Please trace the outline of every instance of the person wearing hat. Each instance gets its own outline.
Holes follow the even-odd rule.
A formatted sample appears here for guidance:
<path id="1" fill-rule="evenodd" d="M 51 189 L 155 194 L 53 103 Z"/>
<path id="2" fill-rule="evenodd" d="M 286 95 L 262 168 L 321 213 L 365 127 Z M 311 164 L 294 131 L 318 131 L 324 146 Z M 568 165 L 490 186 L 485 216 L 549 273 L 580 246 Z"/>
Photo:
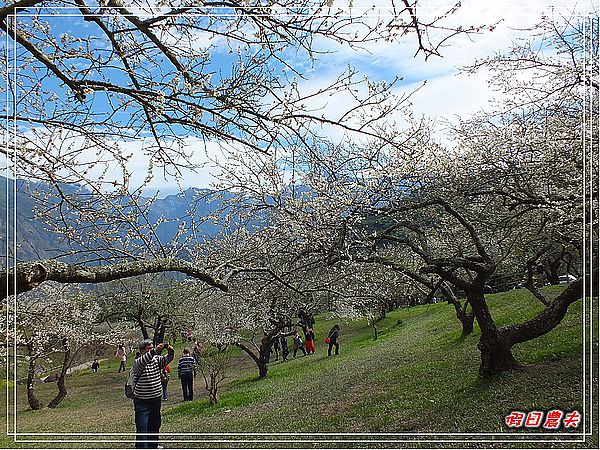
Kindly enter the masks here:
<path id="1" fill-rule="evenodd" d="M 161 372 L 174 359 L 174 350 L 172 346 L 162 343 L 154 347 L 152 340 L 144 339 L 139 344 L 140 356 L 134 361 L 132 369 L 133 374 L 136 379 L 134 390 L 134 404 L 136 431 L 136 448 L 158 448 L 159 431 L 161 424 L 161 402 L 163 394 L 161 379 Z M 166 345 L 169 353 L 165 356 L 159 356 Z"/>

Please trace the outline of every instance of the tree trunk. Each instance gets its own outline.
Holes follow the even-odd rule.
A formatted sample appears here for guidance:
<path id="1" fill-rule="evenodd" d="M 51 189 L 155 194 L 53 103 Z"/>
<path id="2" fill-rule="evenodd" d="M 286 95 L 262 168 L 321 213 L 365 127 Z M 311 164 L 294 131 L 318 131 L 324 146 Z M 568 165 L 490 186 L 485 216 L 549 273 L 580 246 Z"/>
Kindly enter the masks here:
<path id="1" fill-rule="evenodd" d="M 264 359 L 252 349 L 244 344 L 240 342 L 236 343 L 237 348 L 238 347 L 249 355 L 253 360 L 257 366 L 259 373 L 259 378 L 263 378 L 267 376 L 268 366 Z M 268 356 L 266 361 L 268 362 Z"/>
<path id="2" fill-rule="evenodd" d="M 139 314 L 135 316 L 136 323 L 137 322 L 139 327 L 142 334 L 143 339 L 149 339 L 149 336 L 148 329 L 140 313 L 137 313 Z"/>
<path id="3" fill-rule="evenodd" d="M 213 373 L 212 372 L 210 379 L 210 384 L 211 384 L 209 392 L 209 400 L 212 405 L 217 405 L 218 403 L 218 390 L 217 375 Z"/>
<path id="4" fill-rule="evenodd" d="M 153 341 L 156 345 L 160 343 L 165 342 L 166 324 L 164 319 L 162 316 L 158 316 L 156 320 L 156 324 L 154 328 L 154 332 Z"/>
<path id="5" fill-rule="evenodd" d="M 519 325 L 510 325 L 499 330 L 503 340 L 507 342 L 510 346 L 534 339 L 547 333 L 557 326 L 563 319 L 570 305 L 581 298 L 583 294 L 583 279 L 579 278 L 568 286 L 557 298 L 548 304 L 546 308 L 533 318 Z"/>
<path id="6" fill-rule="evenodd" d="M 374 332 L 374 340 L 377 340 L 378 338 L 378 328 L 374 320 L 371 324 L 372 327 Z"/>
<path id="7" fill-rule="evenodd" d="M 556 285 L 560 284 L 559 275 L 559 270 L 562 263 L 562 254 L 546 261 L 548 266 L 543 268 L 548 282 L 552 285 Z"/>
<path id="8" fill-rule="evenodd" d="M 65 379 L 67 370 L 70 365 L 70 359 L 71 351 L 66 338 L 63 341 L 64 354 L 63 363 L 59 377 L 57 381 L 58 393 L 54 399 L 52 399 L 48 405 L 48 408 L 53 408 L 57 407 L 68 394 L 65 384 Z"/>
<path id="9" fill-rule="evenodd" d="M 271 344 L 269 340 L 268 342 L 261 343 L 259 351 L 259 359 L 258 364 L 259 374 L 259 378 L 263 378 L 267 376 L 268 369 L 268 365 L 270 353 Z"/>
<path id="10" fill-rule="evenodd" d="M 466 336 L 472 333 L 473 331 L 475 316 L 473 313 L 469 313 L 464 316 L 464 320 L 461 320 L 462 326 L 462 336 Z"/>
<path id="11" fill-rule="evenodd" d="M 521 367 L 512 354 L 509 344 L 503 339 L 499 332 L 491 315 L 483 294 L 483 284 L 480 286 L 475 286 L 467 292 L 467 298 L 472 308 L 481 330 L 481 336 L 478 346 L 481 356 L 481 362 L 479 370 L 480 376 L 485 377 L 495 375 L 499 373 Z"/>
<path id="12" fill-rule="evenodd" d="M 462 326 L 462 335 L 466 336 L 472 333 L 475 317 L 474 313 L 465 313 L 470 302 L 466 301 L 463 307 L 458 299 L 451 293 L 447 301 L 454 306 L 456 314 L 457 319 L 461 322 Z"/>
<path id="13" fill-rule="evenodd" d="M 298 313 L 298 317 L 302 323 L 303 329 L 309 328 L 313 328 L 315 323 L 314 316 L 310 313 L 306 311 L 302 310 L 301 309 Z"/>
<path id="14" fill-rule="evenodd" d="M 481 353 L 481 362 L 479 370 L 480 376 L 485 377 L 496 375 L 502 372 L 516 369 L 521 367 L 512 354 L 510 347 L 500 336 L 497 329 L 492 330 L 488 329 L 485 333 L 482 333 L 478 347 Z"/>
<path id="15" fill-rule="evenodd" d="M 32 410 L 38 410 L 42 408 L 42 405 L 37 396 L 35 392 L 34 380 L 35 378 L 35 368 L 37 357 L 31 356 L 31 348 L 30 350 L 30 357 L 28 370 L 27 385 L 27 396 L 29 405 Z"/>
<path id="16" fill-rule="evenodd" d="M 234 344 L 237 346 L 248 354 L 254 361 L 257 365 L 259 372 L 259 378 L 263 378 L 267 376 L 269 358 L 270 360 L 271 349 L 275 341 L 280 338 L 282 330 L 289 327 L 291 328 L 292 324 L 285 322 L 279 322 L 269 333 L 265 333 L 258 348 L 254 347 L 253 349 L 240 342 Z M 309 322 L 314 324 L 314 318 Z"/>

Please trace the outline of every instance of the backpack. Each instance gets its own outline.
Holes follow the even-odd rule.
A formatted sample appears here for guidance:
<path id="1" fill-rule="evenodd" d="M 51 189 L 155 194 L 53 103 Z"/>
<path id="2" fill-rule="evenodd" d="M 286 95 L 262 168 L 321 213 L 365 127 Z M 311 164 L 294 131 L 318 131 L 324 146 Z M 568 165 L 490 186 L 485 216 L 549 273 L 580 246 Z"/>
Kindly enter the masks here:
<path id="1" fill-rule="evenodd" d="M 130 399 L 135 399 L 134 394 L 135 386 L 139 377 L 140 376 L 134 376 L 133 367 L 130 371 L 129 377 L 127 379 L 125 383 L 125 396 Z"/>

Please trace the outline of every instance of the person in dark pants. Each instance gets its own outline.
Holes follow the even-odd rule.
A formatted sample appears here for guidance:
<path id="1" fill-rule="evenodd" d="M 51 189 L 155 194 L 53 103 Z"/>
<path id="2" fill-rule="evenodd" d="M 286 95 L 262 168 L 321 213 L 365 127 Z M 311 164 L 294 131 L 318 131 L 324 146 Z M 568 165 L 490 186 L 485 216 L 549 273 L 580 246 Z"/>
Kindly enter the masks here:
<path id="1" fill-rule="evenodd" d="M 282 354 L 283 361 L 287 361 L 287 358 L 289 354 L 289 349 L 286 336 L 285 335 L 281 335 L 280 339 Z"/>
<path id="2" fill-rule="evenodd" d="M 191 350 L 187 347 L 183 349 L 183 355 L 178 363 L 178 375 L 181 381 L 184 401 L 189 401 L 193 400 L 193 382 L 196 370 L 196 361 L 191 355 Z"/>
<path id="3" fill-rule="evenodd" d="M 161 370 L 167 366 L 174 356 L 174 349 L 168 345 L 168 355 L 163 357 L 159 355 L 165 345 L 161 343 L 154 348 L 151 340 L 145 339 L 140 344 L 140 357 L 133 362 L 132 375 L 135 379 L 134 394 L 134 402 L 136 433 L 136 448 L 157 448 L 161 423 L 161 402 L 163 393 L 161 382 Z"/>
<path id="4" fill-rule="evenodd" d="M 119 359 L 120 363 L 120 365 L 118 371 L 119 373 L 126 370 L 126 359 L 127 359 L 126 355 L 126 351 L 123 345 L 124 344 L 120 344 L 117 349 L 115 356 Z"/>
<path id="5" fill-rule="evenodd" d="M 164 401 L 168 400 L 168 384 L 170 377 L 170 365 L 168 365 L 163 369 L 161 371 L 161 380 L 163 391 L 163 399 Z"/>
<path id="6" fill-rule="evenodd" d="M 339 327 L 336 323 L 331 329 L 328 334 L 329 342 L 328 352 L 328 356 L 332 356 L 332 349 L 335 345 L 335 355 L 339 355 L 339 344 L 338 340 L 339 336 Z"/>
<path id="7" fill-rule="evenodd" d="M 273 351 L 275 354 L 275 360 L 276 362 L 279 358 L 280 343 L 279 339 L 275 339 L 273 343 Z"/>

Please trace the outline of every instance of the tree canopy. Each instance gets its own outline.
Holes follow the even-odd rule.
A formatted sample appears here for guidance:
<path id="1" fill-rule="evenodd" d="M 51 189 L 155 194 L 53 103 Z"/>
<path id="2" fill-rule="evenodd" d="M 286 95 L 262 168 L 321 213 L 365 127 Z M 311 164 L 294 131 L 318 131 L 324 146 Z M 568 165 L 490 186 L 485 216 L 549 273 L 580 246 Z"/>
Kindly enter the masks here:
<path id="1" fill-rule="evenodd" d="M 588 176 L 599 169 L 586 142 L 598 139 L 598 45 L 598 29 L 588 30 L 583 22 L 542 20 L 535 43 L 529 42 L 465 69 L 492 71 L 492 85 L 507 96 L 494 108 L 452 124 L 448 140 L 439 139 L 439 123 L 413 116 L 408 96 L 393 91 L 394 82 L 373 82 L 350 67 L 331 84 L 303 90 L 299 83 L 326 39 L 351 48 L 382 40 L 416 37 L 415 52 L 434 56 L 452 35 L 477 31 L 477 27 L 450 27 L 443 24 L 455 7 L 430 22 L 419 18 L 414 4 L 404 0 L 390 20 L 366 13 L 358 17 L 331 13 L 332 2 L 171 2 L 160 11 L 137 3 L 75 1 L 73 19 L 86 26 L 74 32 L 56 17 L 46 18 L 41 12 L 64 5 L 60 2 L 22 0 L 0 9 L 0 26 L 15 42 L 17 66 L 6 74 L 15 133 L 4 138 L 17 152 L 4 151 L 18 174 L 51 184 L 51 193 L 32 184 L 29 194 L 37 200 L 36 215 L 65 240 L 77 262 L 46 260 L 19 263 L 0 274 L 2 297 L 28 291 L 49 280 L 65 283 L 98 283 L 151 273 L 177 271 L 203 282 L 182 284 L 181 297 L 195 305 L 199 326 L 214 342 L 241 345 L 247 331 L 264 339 L 250 355 L 262 364 L 270 345 L 295 317 L 320 309 L 369 311 L 392 299 L 408 305 L 416 295 L 431 299 L 439 293 L 454 306 L 466 332 L 472 330 L 473 317 L 480 326 L 481 376 L 519 367 L 510 347 L 548 332 L 562 320 L 569 306 L 583 295 L 583 277 L 597 277 L 597 249 L 585 247 L 587 238 L 597 238 L 598 188 Z M 148 210 L 155 198 L 143 197 L 143 186 L 131 186 L 130 152 L 143 152 L 148 162 L 145 186 L 158 168 L 178 179 L 181 171 L 196 165 L 188 144 L 191 135 L 204 152 L 215 143 L 223 153 L 216 193 L 223 201 L 216 215 L 227 225 L 215 239 L 204 239 L 195 217 L 182 221 L 170 242 L 161 240 Z M 493 280 L 516 276 L 547 307 L 529 322 L 498 328 L 483 296 Z M 543 297 L 535 282 L 544 271 L 555 274 L 566 265 L 578 278 L 554 300 Z M 310 105 L 343 90 L 352 101 L 332 113 Z M 584 252 L 592 264 L 583 264 Z"/>

